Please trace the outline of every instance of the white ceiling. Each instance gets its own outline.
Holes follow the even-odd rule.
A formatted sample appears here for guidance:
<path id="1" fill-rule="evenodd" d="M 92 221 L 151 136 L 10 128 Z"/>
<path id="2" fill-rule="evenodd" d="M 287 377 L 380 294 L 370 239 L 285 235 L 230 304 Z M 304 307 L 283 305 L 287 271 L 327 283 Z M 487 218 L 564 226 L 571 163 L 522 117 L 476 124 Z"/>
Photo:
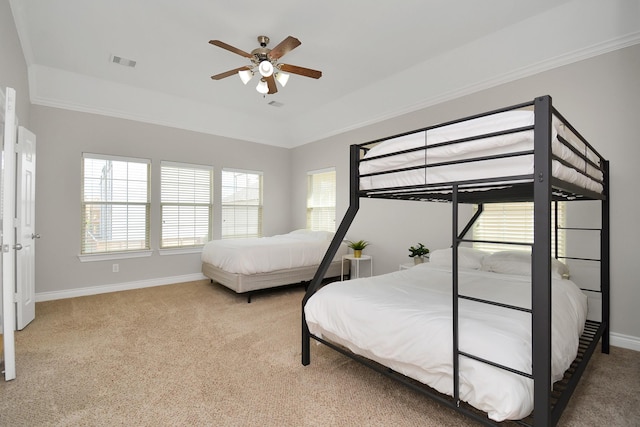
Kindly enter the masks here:
<path id="1" fill-rule="evenodd" d="M 115 116 L 284 147 L 300 145 L 577 60 L 640 42 L 640 0 L 524 0 L 329 0 L 319 1 L 281 0 L 274 2 L 247 0 L 9 0 L 27 62 L 32 103 Z M 236 75 L 215 82 L 209 76 L 249 64 L 247 59 L 207 43 L 216 38 L 247 52 L 258 47 L 258 35 L 270 36 L 272 47 L 291 34 L 303 43 L 280 61 L 323 71 L 323 77 L 318 80 L 292 75 L 286 88 L 264 97 L 255 90 L 256 77 L 245 87 Z M 112 54 L 137 61 L 135 69 L 109 62 Z M 269 106 L 270 100 L 284 104 L 280 107 Z"/>

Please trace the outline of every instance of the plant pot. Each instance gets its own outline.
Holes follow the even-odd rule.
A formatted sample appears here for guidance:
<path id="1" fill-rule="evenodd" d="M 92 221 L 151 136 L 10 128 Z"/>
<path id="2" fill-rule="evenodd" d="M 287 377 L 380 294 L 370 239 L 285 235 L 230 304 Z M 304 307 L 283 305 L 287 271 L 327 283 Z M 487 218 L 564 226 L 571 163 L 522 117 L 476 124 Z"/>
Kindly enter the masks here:
<path id="1" fill-rule="evenodd" d="M 415 265 L 420 264 L 424 262 L 424 258 L 423 257 L 415 256 L 414 259 L 414 263 Z"/>
<path id="2" fill-rule="evenodd" d="M 353 254 L 354 258 L 360 258 L 362 254 L 362 250 L 354 250 Z"/>

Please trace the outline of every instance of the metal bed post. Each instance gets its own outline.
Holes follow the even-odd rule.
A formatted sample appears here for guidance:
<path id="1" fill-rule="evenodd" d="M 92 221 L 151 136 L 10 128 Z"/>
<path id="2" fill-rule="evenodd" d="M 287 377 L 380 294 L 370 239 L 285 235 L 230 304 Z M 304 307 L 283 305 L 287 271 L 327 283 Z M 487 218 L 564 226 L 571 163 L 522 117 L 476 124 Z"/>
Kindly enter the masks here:
<path id="1" fill-rule="evenodd" d="M 534 427 L 550 426 L 551 416 L 550 398 L 551 380 L 551 265 L 550 257 L 551 251 L 550 233 L 551 229 L 551 124 L 552 116 L 550 96 L 535 98 L 534 105 L 535 118 L 534 129 L 534 241 L 532 249 L 532 359 L 532 372 L 534 380 Z"/>
<path id="2" fill-rule="evenodd" d="M 602 353 L 609 354 L 609 347 L 610 297 L 610 220 L 609 165 L 609 161 L 605 160 L 603 165 L 605 186 L 603 191 L 604 197 L 601 204 L 602 213 L 601 214 L 602 221 L 600 258 L 601 260 L 601 280 L 602 316 L 601 321 L 604 326 L 601 345 L 601 349 Z"/>
<path id="3" fill-rule="evenodd" d="M 459 391 L 459 321 L 458 316 L 459 310 L 458 265 L 458 247 L 459 243 L 458 234 L 458 185 L 454 184 L 452 188 L 452 315 L 453 337 L 452 341 L 453 349 L 452 353 L 453 357 L 453 399 L 457 407 L 460 402 Z"/>
<path id="4" fill-rule="evenodd" d="M 359 176 L 358 165 L 360 150 L 358 146 L 352 145 L 350 148 L 350 203 L 348 208 L 314 276 L 307 289 L 302 301 L 302 364 L 306 366 L 310 364 L 310 333 L 306 321 L 304 310 L 305 305 L 308 299 L 318 290 L 327 271 L 335 255 L 359 209 Z"/>
<path id="5" fill-rule="evenodd" d="M 554 258 L 558 259 L 559 255 L 559 243 L 558 245 L 559 237 L 559 226 L 558 209 L 559 203 L 557 200 L 553 202 L 553 208 L 554 222 L 553 226 L 554 236 L 554 241 L 553 254 Z"/>

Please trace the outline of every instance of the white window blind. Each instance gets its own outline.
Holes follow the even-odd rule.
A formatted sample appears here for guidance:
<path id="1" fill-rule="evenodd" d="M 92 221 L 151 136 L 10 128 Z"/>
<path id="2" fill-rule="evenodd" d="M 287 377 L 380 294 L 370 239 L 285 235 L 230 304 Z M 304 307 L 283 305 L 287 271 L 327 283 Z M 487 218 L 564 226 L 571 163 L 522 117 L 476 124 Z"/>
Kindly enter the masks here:
<path id="1" fill-rule="evenodd" d="M 334 169 L 329 170 L 308 172 L 307 210 L 307 224 L 305 228 L 316 231 L 335 231 L 336 191 L 336 173 Z"/>
<path id="2" fill-rule="evenodd" d="M 473 228 L 473 236 L 474 240 L 517 242 L 533 243 L 534 220 L 533 203 L 495 203 L 485 204 L 483 212 Z M 530 251 L 530 246 L 475 242 L 472 247 L 491 252 L 505 250 L 517 250 Z M 565 256 L 565 230 L 558 230 L 558 256 Z M 558 227 L 565 227 L 565 214 L 566 206 L 564 202 L 558 202 Z M 555 246 L 555 213 L 554 204 L 552 204 L 551 215 L 551 247 L 553 252 Z"/>
<path id="3" fill-rule="evenodd" d="M 181 248 L 201 246 L 211 240 L 212 206 L 212 167 L 208 166 L 192 165 L 162 161 L 161 166 L 161 242 L 160 247 L 164 249 L 173 248 Z"/>
<path id="4" fill-rule="evenodd" d="M 226 169 L 222 171 L 222 238 L 237 238 L 262 237 L 262 173 Z"/>
<path id="5" fill-rule="evenodd" d="M 149 184 L 150 160 L 100 155 L 84 153 L 82 161 L 82 195 L 81 254 L 98 254 L 142 250 L 149 250 Z"/>

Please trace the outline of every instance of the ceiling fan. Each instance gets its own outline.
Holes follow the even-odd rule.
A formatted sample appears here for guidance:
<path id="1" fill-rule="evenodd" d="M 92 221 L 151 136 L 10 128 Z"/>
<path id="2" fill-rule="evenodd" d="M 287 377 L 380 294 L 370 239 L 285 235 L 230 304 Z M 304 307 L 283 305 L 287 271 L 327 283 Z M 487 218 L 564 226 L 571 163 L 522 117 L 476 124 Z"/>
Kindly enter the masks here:
<path id="1" fill-rule="evenodd" d="M 258 36 L 257 40 L 261 46 L 253 50 L 249 53 L 223 42 L 219 40 L 210 40 L 209 43 L 237 54 L 249 59 L 252 64 L 244 66 L 211 76 L 212 80 L 219 80 L 233 75 L 237 73 L 240 77 L 244 84 L 248 83 L 256 72 L 260 75 L 260 80 L 256 88 L 257 91 L 263 94 L 273 94 L 277 92 L 276 80 L 284 87 L 289 77 L 289 73 L 295 74 L 316 79 L 319 79 L 323 72 L 307 68 L 278 62 L 283 56 L 300 45 L 302 44 L 297 38 L 289 36 L 272 49 L 266 48 L 270 40 L 267 36 Z"/>

